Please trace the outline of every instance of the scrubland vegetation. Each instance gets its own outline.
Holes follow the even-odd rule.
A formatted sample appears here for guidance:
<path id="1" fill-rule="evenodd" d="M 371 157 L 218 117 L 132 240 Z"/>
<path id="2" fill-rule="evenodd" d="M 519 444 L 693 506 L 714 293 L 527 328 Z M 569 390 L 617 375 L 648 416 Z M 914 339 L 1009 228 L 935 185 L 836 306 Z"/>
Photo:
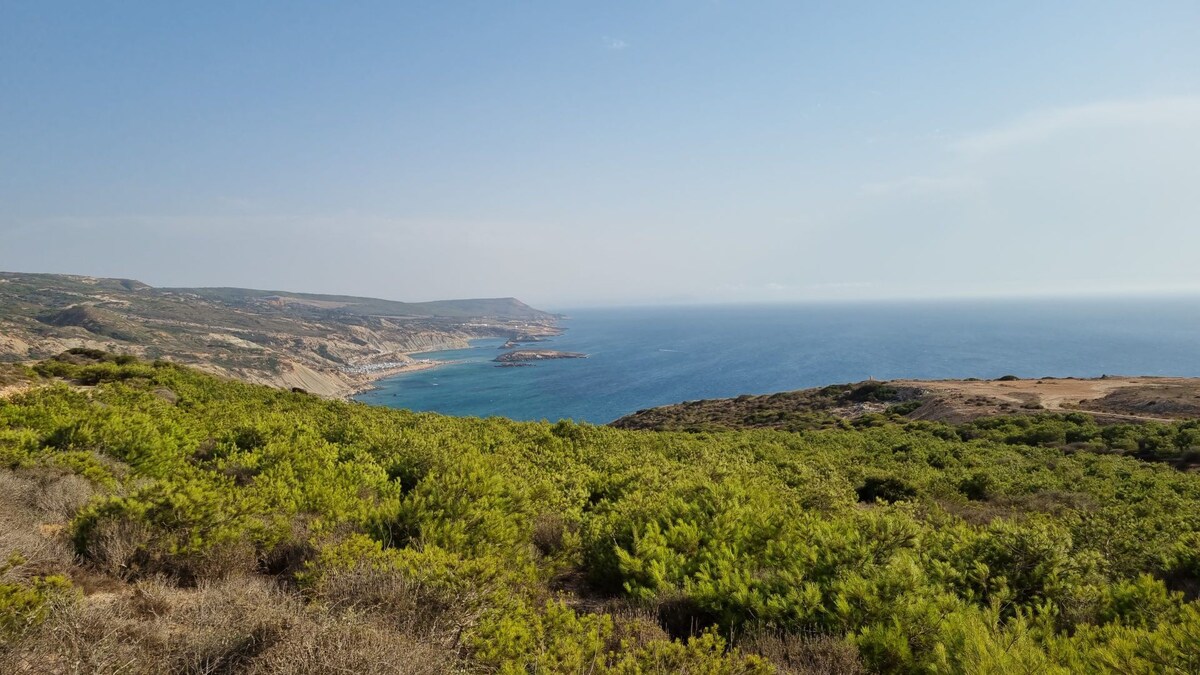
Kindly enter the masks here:
<path id="1" fill-rule="evenodd" d="M 953 427 L 880 415 L 860 424 L 802 431 L 640 432 L 580 425 L 461 419 L 383 409 L 224 381 L 167 363 L 121 362 L 96 355 L 37 365 L 41 378 L 60 381 L 0 401 L 0 672 L 801 673 L 1187 673 L 1200 671 L 1200 475 L 1106 451 L 1133 442 L 1087 421 L 1047 416 Z M 1194 426 L 1164 425 L 1163 444 L 1192 447 Z"/>

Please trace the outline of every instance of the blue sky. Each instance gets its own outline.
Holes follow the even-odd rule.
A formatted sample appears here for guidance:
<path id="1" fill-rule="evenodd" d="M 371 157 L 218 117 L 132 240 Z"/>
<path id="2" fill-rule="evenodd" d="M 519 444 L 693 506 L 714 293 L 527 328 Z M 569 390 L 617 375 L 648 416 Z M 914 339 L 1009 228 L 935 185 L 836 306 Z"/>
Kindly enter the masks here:
<path id="1" fill-rule="evenodd" d="M 0 269 L 134 277 L 156 285 L 233 285 L 417 299 L 510 295 L 552 307 L 607 304 L 1200 291 L 1200 4 L 1195 2 L 829 3 L 776 2 L 324 3 L 0 2 Z"/>

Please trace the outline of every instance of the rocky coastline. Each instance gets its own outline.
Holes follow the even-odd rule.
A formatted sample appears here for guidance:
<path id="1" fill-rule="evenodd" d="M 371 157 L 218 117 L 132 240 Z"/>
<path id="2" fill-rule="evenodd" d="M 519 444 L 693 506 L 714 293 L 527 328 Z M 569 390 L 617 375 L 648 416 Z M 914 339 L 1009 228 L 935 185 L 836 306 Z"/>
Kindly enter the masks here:
<path id="1" fill-rule="evenodd" d="M 500 338 L 518 345 L 560 335 L 559 316 L 537 310 L 513 298 L 474 299 L 410 303 L 363 297 L 319 295 L 231 288 L 156 288 L 136 281 L 79 276 L 0 272 L 0 362 L 28 362 L 51 357 L 71 349 L 88 349 L 178 363 L 221 376 L 333 398 L 348 398 L 386 377 L 441 365 L 416 358 L 416 354 L 468 347 L 472 339 Z"/>

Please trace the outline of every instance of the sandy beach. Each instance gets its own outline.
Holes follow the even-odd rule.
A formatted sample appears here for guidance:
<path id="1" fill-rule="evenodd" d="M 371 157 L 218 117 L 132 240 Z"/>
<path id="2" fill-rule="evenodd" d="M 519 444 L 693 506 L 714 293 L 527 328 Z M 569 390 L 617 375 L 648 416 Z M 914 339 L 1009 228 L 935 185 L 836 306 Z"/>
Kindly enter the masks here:
<path id="1" fill-rule="evenodd" d="M 348 400 L 355 395 L 375 388 L 375 383 L 383 379 L 406 373 L 429 370 L 454 362 L 452 361 L 422 360 L 418 362 L 408 363 L 390 368 L 353 376 L 352 388 L 335 397 Z"/>

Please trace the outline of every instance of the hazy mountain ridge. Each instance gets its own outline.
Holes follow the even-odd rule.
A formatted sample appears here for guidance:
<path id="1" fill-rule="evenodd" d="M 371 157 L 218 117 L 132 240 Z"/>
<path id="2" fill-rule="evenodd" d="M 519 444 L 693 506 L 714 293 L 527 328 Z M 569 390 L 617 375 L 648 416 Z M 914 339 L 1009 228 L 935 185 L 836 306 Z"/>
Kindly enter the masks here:
<path id="1" fill-rule="evenodd" d="M 327 396 L 342 396 L 360 388 L 371 380 L 412 365 L 411 352 L 464 347 L 471 338 L 556 334 L 556 316 L 533 308 L 513 298 L 473 299 L 409 303 L 383 299 L 232 288 L 156 288 L 135 280 L 66 275 L 0 273 L 0 361 L 20 361 L 47 357 L 70 348 L 85 347 L 188 363 L 209 371 L 257 383 L 301 388 Z"/>

